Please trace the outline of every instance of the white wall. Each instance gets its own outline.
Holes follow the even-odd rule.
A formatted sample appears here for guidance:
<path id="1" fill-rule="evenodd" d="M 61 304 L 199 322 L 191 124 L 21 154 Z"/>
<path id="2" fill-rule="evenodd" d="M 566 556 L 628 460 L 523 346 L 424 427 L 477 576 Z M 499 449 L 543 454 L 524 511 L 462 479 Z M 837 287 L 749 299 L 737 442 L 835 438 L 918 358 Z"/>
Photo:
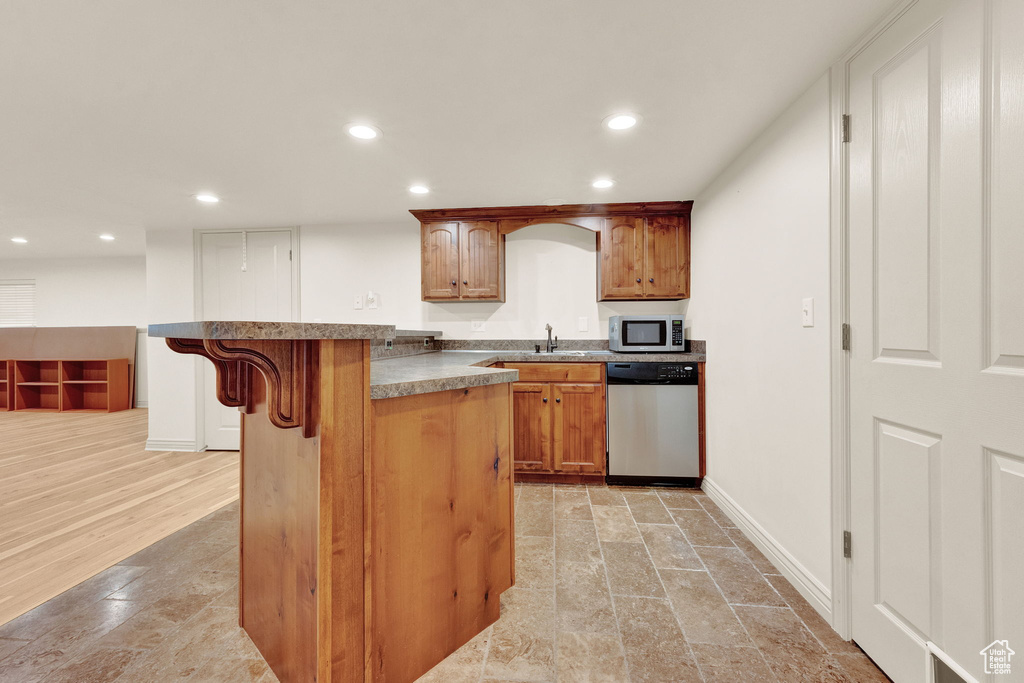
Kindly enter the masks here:
<path id="1" fill-rule="evenodd" d="M 410 216 L 409 221 L 400 224 L 305 226 L 301 229 L 301 316 L 304 321 L 386 323 L 409 329 L 439 330 L 450 339 L 539 339 L 545 337 L 545 323 L 550 323 L 560 338 L 607 338 L 607 318 L 617 314 L 685 311 L 686 302 L 639 302 L 597 303 L 597 272 L 596 233 L 560 224 L 530 226 L 506 236 L 506 303 L 425 303 L 420 300 L 420 224 Z M 353 310 L 353 297 L 371 290 L 379 295 L 380 309 Z M 472 320 L 485 321 L 483 332 L 472 331 Z M 587 317 L 588 331 L 579 331 L 579 317 Z"/>
<path id="2" fill-rule="evenodd" d="M 148 378 L 150 390 L 149 411 L 149 440 L 146 446 L 153 450 L 196 450 L 198 439 L 196 390 L 197 382 L 197 364 L 202 360 L 196 356 L 176 354 L 169 349 L 162 338 L 149 338 L 147 342 L 148 354 Z M 165 323 L 195 320 L 193 232 L 188 230 L 147 231 L 146 242 L 147 317 L 153 323 Z"/>
<path id="3" fill-rule="evenodd" d="M 708 479 L 765 532 L 805 575 L 796 577 L 828 599 L 831 585 L 830 533 L 829 222 L 829 92 L 827 76 L 817 81 L 695 200 L 692 237 L 692 301 L 688 311 L 692 336 L 708 342 L 707 417 Z M 801 300 L 814 297 L 815 327 L 801 326 Z"/>
<path id="4" fill-rule="evenodd" d="M 13 259 L 0 261 L 0 279 L 34 279 L 36 286 L 36 325 L 41 326 L 75 327 L 82 326 L 125 326 L 146 327 L 146 261 L 144 256 L 124 257 L 37 259 Z M 146 405 L 147 395 L 145 346 L 140 335 L 137 349 L 136 398 L 140 405 Z"/>

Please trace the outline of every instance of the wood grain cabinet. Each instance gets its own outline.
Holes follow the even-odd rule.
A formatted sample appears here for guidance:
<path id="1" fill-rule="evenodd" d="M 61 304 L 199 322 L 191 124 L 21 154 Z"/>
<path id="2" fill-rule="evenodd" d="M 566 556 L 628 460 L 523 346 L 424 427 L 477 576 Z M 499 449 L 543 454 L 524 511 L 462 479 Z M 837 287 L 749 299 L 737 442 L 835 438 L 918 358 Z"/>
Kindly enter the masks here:
<path id="1" fill-rule="evenodd" d="M 421 227 L 422 247 L 422 300 L 427 301 L 504 301 L 504 238 L 499 232 L 497 221 L 460 221 L 456 222 L 423 223 Z"/>
<path id="2" fill-rule="evenodd" d="M 689 215 L 660 215 L 641 218 L 615 217 L 606 219 L 600 234 L 599 300 L 677 300 L 689 297 Z"/>
<path id="3" fill-rule="evenodd" d="M 520 370 L 520 381 L 513 384 L 513 416 L 514 466 L 516 479 L 522 481 L 564 481 L 568 482 L 601 481 L 606 472 L 604 365 L 600 364 L 520 363 L 505 363 L 503 367 Z"/>

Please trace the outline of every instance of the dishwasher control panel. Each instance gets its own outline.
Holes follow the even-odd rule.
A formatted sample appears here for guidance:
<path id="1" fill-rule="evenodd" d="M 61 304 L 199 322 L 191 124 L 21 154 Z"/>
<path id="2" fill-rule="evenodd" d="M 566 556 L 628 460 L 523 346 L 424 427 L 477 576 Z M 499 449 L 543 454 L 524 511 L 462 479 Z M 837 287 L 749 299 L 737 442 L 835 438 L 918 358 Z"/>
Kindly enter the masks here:
<path id="1" fill-rule="evenodd" d="M 658 366 L 658 379 L 664 379 L 685 378 L 696 377 L 696 372 L 694 364 L 663 364 Z"/>
<path id="2" fill-rule="evenodd" d="M 698 384 L 699 365 L 695 363 L 607 363 L 607 376 L 609 384 Z"/>

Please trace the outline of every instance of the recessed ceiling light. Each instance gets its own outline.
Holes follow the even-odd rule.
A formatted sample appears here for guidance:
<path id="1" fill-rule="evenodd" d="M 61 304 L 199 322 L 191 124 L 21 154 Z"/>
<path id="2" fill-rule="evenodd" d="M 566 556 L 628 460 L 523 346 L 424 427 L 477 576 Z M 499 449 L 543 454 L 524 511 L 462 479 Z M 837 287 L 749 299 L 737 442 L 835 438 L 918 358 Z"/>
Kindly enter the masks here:
<path id="1" fill-rule="evenodd" d="M 627 113 L 621 113 L 609 116 L 604 119 L 604 123 L 609 129 L 616 130 L 625 130 L 633 127 L 638 123 L 639 119 L 638 115 Z"/>
<path id="2" fill-rule="evenodd" d="M 210 204 L 215 204 L 220 202 L 220 198 L 212 194 L 206 193 L 202 193 L 195 195 L 195 199 L 200 202 Z"/>
<path id="3" fill-rule="evenodd" d="M 430 191 L 428 187 L 421 185 L 414 185 L 408 188 L 410 192 L 416 194 L 426 194 Z"/>
<path id="4" fill-rule="evenodd" d="M 347 127 L 347 132 L 353 137 L 364 140 L 369 140 L 377 138 L 382 134 L 379 128 L 366 124 L 349 124 Z"/>
<path id="5" fill-rule="evenodd" d="M 101 240 L 108 241 L 112 241 L 116 238 L 113 235 L 109 234 L 102 234 L 98 236 Z"/>
<path id="6" fill-rule="evenodd" d="M 12 242 L 20 244 L 24 244 L 28 242 L 28 240 L 24 238 L 20 237 L 15 237 L 10 239 Z"/>
<path id="7" fill-rule="evenodd" d="M 607 179 L 599 179 L 592 182 L 592 187 L 599 189 L 606 189 L 611 188 L 614 184 L 613 180 Z"/>

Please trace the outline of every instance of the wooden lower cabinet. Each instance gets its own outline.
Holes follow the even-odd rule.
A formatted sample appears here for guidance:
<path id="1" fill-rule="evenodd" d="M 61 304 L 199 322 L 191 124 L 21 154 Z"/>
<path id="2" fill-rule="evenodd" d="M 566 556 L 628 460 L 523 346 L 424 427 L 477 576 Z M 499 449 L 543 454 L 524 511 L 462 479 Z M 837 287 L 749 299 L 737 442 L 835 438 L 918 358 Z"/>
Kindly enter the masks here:
<path id="1" fill-rule="evenodd" d="M 604 366 L 600 364 L 508 363 L 504 367 L 519 369 L 521 380 L 549 380 L 545 381 L 520 381 L 513 384 L 513 426 L 515 479 L 521 481 L 564 481 L 568 482 L 601 481 L 606 473 L 606 432 Z M 549 381 L 559 377 L 571 378 L 584 377 L 593 381 Z"/>
<path id="2" fill-rule="evenodd" d="M 513 403 L 514 467 L 516 472 L 523 471 L 550 472 L 553 466 L 552 450 L 551 388 L 549 384 L 518 382 L 513 385 Z"/>

